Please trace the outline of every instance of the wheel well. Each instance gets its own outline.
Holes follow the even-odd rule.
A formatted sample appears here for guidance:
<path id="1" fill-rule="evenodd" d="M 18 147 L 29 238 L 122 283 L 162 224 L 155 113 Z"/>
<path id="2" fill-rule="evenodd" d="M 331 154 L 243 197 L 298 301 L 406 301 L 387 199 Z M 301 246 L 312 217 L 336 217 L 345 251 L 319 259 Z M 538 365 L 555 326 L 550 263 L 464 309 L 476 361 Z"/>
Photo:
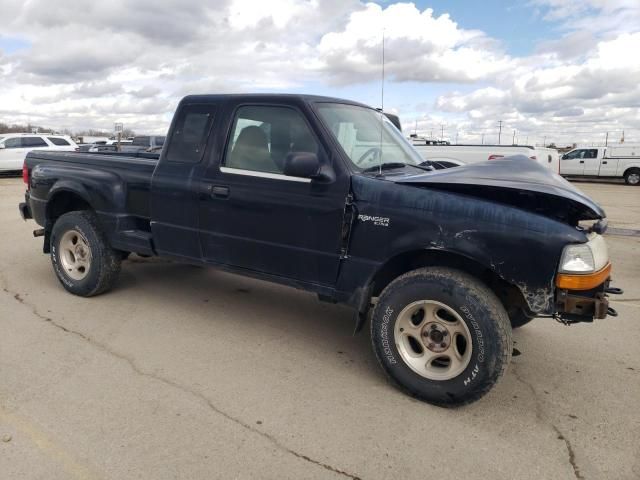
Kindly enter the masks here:
<path id="1" fill-rule="evenodd" d="M 640 168 L 638 167 L 630 167 L 623 173 L 623 177 L 624 177 L 629 173 L 635 171 L 636 171 L 640 172 Z"/>
<path id="2" fill-rule="evenodd" d="M 91 208 L 90 204 L 84 200 L 81 196 L 75 193 L 67 191 L 56 193 L 47 203 L 46 212 L 46 219 L 52 226 L 55 220 L 64 214 L 72 211 L 81 210 L 90 210 Z"/>
<path id="3" fill-rule="evenodd" d="M 47 203 L 45 214 L 46 223 L 45 224 L 45 231 L 43 249 L 43 253 L 50 253 L 50 238 L 52 229 L 55 222 L 59 217 L 68 212 L 80 210 L 91 210 L 90 204 L 83 199 L 80 195 L 69 191 L 62 191 L 54 195 Z"/>
<path id="4" fill-rule="evenodd" d="M 409 271 L 428 266 L 437 266 L 454 268 L 466 272 L 486 284 L 499 297 L 508 313 L 521 309 L 527 310 L 527 304 L 519 288 L 499 277 L 496 273 L 477 262 L 467 257 L 449 252 L 443 251 L 435 251 L 421 250 L 404 253 L 390 259 L 375 275 L 372 282 L 372 296 L 379 296 L 386 286 L 399 276 Z"/>

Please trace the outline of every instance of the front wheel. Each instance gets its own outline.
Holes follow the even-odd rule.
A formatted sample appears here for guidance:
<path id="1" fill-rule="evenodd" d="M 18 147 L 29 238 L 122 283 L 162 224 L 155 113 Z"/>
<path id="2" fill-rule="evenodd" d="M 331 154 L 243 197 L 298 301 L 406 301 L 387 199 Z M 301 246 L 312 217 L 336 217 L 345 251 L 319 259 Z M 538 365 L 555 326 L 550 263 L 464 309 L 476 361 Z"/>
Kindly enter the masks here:
<path id="1" fill-rule="evenodd" d="M 60 282 L 67 291 L 76 295 L 88 297 L 100 294 L 110 289 L 117 279 L 120 269 L 122 257 L 121 252 L 111 249 L 94 213 L 86 211 L 72 211 L 61 216 L 56 220 L 51 233 L 51 259 L 54 270 Z"/>
<path id="2" fill-rule="evenodd" d="M 497 297 L 487 286 L 468 274 L 448 268 L 435 267 L 418 269 L 402 275 L 386 287 L 380 296 L 373 313 L 371 328 L 373 348 L 380 364 L 392 380 L 402 389 L 414 397 L 441 406 L 456 406 L 476 401 L 489 391 L 503 374 L 511 358 L 512 348 L 511 328 L 508 315 Z"/>

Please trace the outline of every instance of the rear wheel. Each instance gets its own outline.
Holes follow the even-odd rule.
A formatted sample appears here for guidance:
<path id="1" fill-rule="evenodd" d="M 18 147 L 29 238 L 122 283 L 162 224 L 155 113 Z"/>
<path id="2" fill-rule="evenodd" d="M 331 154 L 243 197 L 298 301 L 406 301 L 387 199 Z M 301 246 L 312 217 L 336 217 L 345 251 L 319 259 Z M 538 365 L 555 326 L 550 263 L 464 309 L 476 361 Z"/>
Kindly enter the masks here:
<path id="1" fill-rule="evenodd" d="M 402 389 L 411 395 L 436 405 L 451 406 L 466 404 L 479 399 L 490 390 L 504 372 L 510 360 L 512 349 L 511 329 L 508 316 L 499 300 L 491 290 L 478 280 L 463 272 L 440 267 L 415 270 L 399 277 L 386 287 L 380 296 L 373 313 L 371 329 L 373 347 L 379 362 L 391 379 Z"/>
<path id="2" fill-rule="evenodd" d="M 94 213 L 87 211 L 75 211 L 64 214 L 56 220 L 51 233 L 51 258 L 54 270 L 59 280 L 66 290 L 76 295 L 88 297 L 100 294 L 110 289 L 116 281 L 120 270 L 121 258 L 121 253 L 110 247 L 99 225 Z"/>
<path id="3" fill-rule="evenodd" d="M 625 182 L 629 185 L 640 185 L 640 169 L 630 169 L 630 170 L 626 172 L 624 176 Z"/>

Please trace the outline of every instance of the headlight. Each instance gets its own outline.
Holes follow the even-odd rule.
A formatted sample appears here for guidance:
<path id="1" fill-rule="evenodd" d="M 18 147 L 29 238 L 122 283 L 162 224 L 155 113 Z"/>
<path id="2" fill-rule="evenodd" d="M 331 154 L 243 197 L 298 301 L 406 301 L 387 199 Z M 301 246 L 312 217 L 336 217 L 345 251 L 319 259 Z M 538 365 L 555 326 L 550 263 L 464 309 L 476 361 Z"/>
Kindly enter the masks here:
<path id="1" fill-rule="evenodd" d="M 559 273 L 589 273 L 598 271 L 605 267 L 609 261 L 607 247 L 603 237 L 594 233 L 589 235 L 589 239 L 588 243 L 567 245 L 563 251 L 560 263 Z"/>
<path id="2" fill-rule="evenodd" d="M 576 245 L 569 245 L 564 248 L 563 254 L 561 259 L 559 272 L 563 273 L 587 273 L 595 271 L 595 263 L 592 252 L 587 244 L 580 244 Z"/>

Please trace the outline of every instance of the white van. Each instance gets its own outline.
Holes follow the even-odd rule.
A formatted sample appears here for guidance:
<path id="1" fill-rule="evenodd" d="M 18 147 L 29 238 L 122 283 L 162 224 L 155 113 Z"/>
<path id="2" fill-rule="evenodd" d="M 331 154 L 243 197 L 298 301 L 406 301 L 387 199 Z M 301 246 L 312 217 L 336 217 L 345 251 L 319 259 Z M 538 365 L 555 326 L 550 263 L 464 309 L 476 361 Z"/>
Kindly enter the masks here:
<path id="1" fill-rule="evenodd" d="M 527 146 L 513 145 L 456 145 L 436 144 L 426 141 L 416 139 L 412 139 L 413 146 L 425 159 L 438 162 L 449 162 L 461 164 L 475 163 L 485 161 L 516 155 L 523 155 L 530 159 L 543 165 L 556 173 L 560 172 L 558 151 L 552 148 Z"/>
<path id="2" fill-rule="evenodd" d="M 78 148 L 77 144 L 68 136 L 63 135 L 41 134 L 15 133 L 5 133 L 0 135 L 0 171 L 17 171 L 21 170 L 27 153 L 33 150 L 40 150 L 47 149 L 59 151 L 76 151 Z"/>
<path id="3" fill-rule="evenodd" d="M 624 178 L 626 183 L 630 185 L 640 185 L 640 146 L 629 146 L 596 147 L 582 148 L 577 148 L 562 155 L 560 163 L 560 173 L 564 176 L 599 177 Z"/>

